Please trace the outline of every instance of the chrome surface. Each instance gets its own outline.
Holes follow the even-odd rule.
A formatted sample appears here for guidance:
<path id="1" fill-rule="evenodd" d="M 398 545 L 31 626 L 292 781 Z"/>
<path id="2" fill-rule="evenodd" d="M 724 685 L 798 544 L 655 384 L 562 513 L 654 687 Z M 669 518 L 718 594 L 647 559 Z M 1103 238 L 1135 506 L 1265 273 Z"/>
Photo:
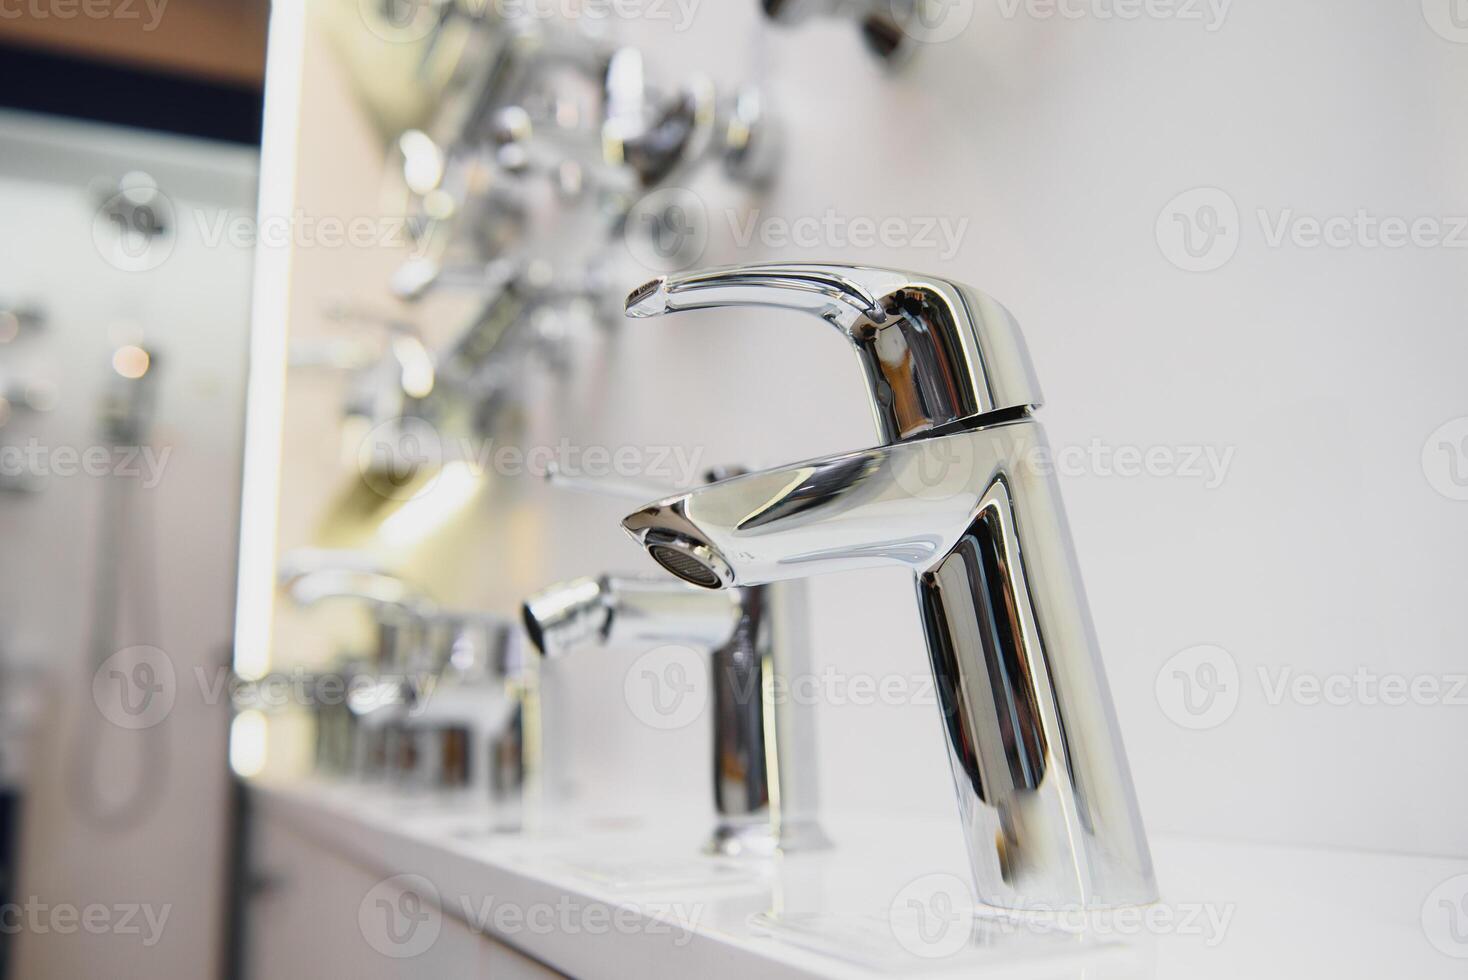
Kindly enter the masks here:
<path id="1" fill-rule="evenodd" d="M 608 576 L 568 581 L 527 598 L 523 611 L 527 636 L 544 655 L 558 658 L 583 645 L 630 647 L 677 643 L 709 651 L 713 718 L 713 778 L 717 823 L 706 849 L 726 856 L 815 849 L 827 843 L 817 823 L 813 731 L 792 705 L 773 703 L 767 692 L 771 671 L 792 676 L 808 670 L 803 591 L 799 583 L 719 592 L 695 589 L 673 579 Z"/>
<path id="2" fill-rule="evenodd" d="M 768 266 L 698 274 L 638 289 L 627 301 L 633 315 L 719 305 L 780 305 L 815 313 L 844 330 L 860 352 L 884 445 L 735 477 L 659 501 L 627 517 L 623 526 L 650 551 L 676 547 L 721 588 L 740 588 L 858 568 L 898 564 L 913 571 L 978 898 L 1005 908 L 1103 907 L 1147 903 L 1157 898 L 1150 857 L 1093 629 L 1041 426 L 1028 413 L 1040 398 L 1017 327 L 998 304 L 970 288 L 896 272 L 827 266 Z"/>
<path id="3" fill-rule="evenodd" d="M 849 18 L 858 22 L 864 40 L 870 50 L 890 64 L 900 64 L 910 57 L 918 40 L 924 36 L 926 25 L 941 25 L 952 0 L 760 0 L 767 16 L 779 23 L 798 24 L 816 16 Z"/>

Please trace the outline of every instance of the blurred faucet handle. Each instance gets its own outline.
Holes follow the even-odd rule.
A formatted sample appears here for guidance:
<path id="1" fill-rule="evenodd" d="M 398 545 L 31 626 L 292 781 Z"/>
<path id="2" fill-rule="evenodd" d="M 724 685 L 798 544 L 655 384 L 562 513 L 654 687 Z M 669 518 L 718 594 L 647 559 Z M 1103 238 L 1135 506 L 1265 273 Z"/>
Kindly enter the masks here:
<path id="1" fill-rule="evenodd" d="M 28 304 L 12 303 L 0 299 L 0 344 L 9 343 L 17 339 L 25 332 L 41 328 L 46 323 L 46 315 L 39 306 Z"/>
<path id="2" fill-rule="evenodd" d="M 390 572 L 364 552 L 342 549 L 298 549 L 282 557 L 277 570 L 277 581 L 296 604 L 305 608 L 330 599 L 356 600 L 380 612 L 396 612 L 422 622 L 433 614 L 435 606 L 398 576 Z"/>
<path id="3" fill-rule="evenodd" d="M 814 17 L 843 17 L 857 21 L 869 51 L 894 67 L 906 61 L 914 51 L 916 40 L 934 29 L 927 25 L 940 24 L 947 13 L 945 5 L 949 0 L 761 0 L 766 16 L 778 23 L 793 25 L 802 23 Z"/>
<path id="4" fill-rule="evenodd" d="M 676 96 L 656 106 L 649 99 L 636 114 L 624 110 L 620 117 L 609 119 L 604 129 L 604 149 L 610 161 L 629 167 L 643 189 L 666 183 L 706 156 L 713 144 L 718 116 L 717 94 L 713 84 L 706 76 L 693 76 Z"/>
<path id="5" fill-rule="evenodd" d="M 311 572 L 325 570 L 357 571 L 367 573 L 388 574 L 386 567 L 368 552 L 352 549 L 302 547 L 286 552 L 279 561 L 277 571 L 278 577 L 282 584 Z"/>
<path id="6" fill-rule="evenodd" d="M 524 262 L 514 259 L 495 259 L 483 264 L 448 266 L 436 259 L 421 256 L 408 259 L 394 271 L 390 280 L 390 290 L 396 298 L 405 302 L 416 302 L 438 289 L 466 292 L 493 297 L 504 291 L 523 271 Z"/>
<path id="7" fill-rule="evenodd" d="M 772 183 L 782 155 L 783 137 L 779 124 L 766 107 L 762 94 L 756 87 L 748 86 L 736 91 L 722 109 L 719 123 L 720 151 L 726 176 L 737 183 L 759 190 Z"/>

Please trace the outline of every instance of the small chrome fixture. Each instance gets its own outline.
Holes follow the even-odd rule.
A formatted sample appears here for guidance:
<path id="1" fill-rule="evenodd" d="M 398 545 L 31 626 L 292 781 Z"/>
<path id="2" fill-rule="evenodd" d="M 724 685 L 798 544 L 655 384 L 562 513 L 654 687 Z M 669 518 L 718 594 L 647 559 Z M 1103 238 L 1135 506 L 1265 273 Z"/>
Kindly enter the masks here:
<path id="1" fill-rule="evenodd" d="M 710 651 L 714 740 L 713 777 L 717 824 L 705 850 L 728 856 L 814 849 L 827 844 L 817 822 L 813 734 L 791 705 L 776 703 L 767 695 L 767 673 L 804 669 L 807 646 L 802 632 L 805 621 L 801 583 L 714 592 L 693 588 L 673 579 L 607 576 L 563 582 L 526 599 L 522 611 L 529 639 L 544 656 L 555 658 L 584 645 L 630 647 L 677 643 Z"/>
<path id="2" fill-rule="evenodd" d="M 417 741 L 417 768 L 412 778 L 418 786 L 435 790 L 462 790 L 470 800 L 489 799 L 500 829 L 518 828 L 523 812 L 524 794 L 536 768 L 538 699 L 533 667 L 526 659 L 519 623 L 488 613 L 461 611 L 437 611 L 426 617 L 427 650 L 424 666 L 437 679 L 432 690 L 416 708 L 408 724 Z"/>
<path id="3" fill-rule="evenodd" d="M 727 479 L 651 504 L 626 518 L 623 525 L 665 569 L 696 585 L 712 588 L 744 587 L 851 569 L 897 564 L 912 569 L 978 898 L 989 905 L 1017 909 L 1094 908 L 1148 903 L 1156 898 L 1150 855 L 1055 480 L 1047 467 L 1034 465 L 1047 444 L 1032 411 L 1043 401 L 1018 326 L 1007 311 L 988 295 L 947 280 L 900 271 L 839 265 L 791 264 L 720 269 L 657 280 L 633 291 L 626 306 L 631 317 L 721 306 L 781 307 L 812 313 L 843 332 L 858 353 L 882 445 Z"/>
<path id="4" fill-rule="evenodd" d="M 401 579 L 371 567 L 361 556 L 328 550 L 312 551 L 283 560 L 278 579 L 296 604 L 307 608 L 328 600 L 347 600 L 364 604 L 372 613 L 377 633 L 376 648 L 366 664 L 350 661 L 343 664 L 344 683 L 349 685 L 344 705 L 321 704 L 317 713 L 317 757 L 333 769 L 345 762 L 345 773 L 361 778 L 401 780 L 414 768 L 416 747 L 406 732 L 405 721 L 417 695 L 409 667 L 424 638 L 424 623 L 433 606 L 411 591 Z M 349 745 L 350 759 L 341 759 L 344 746 Z"/>
<path id="5" fill-rule="evenodd" d="M 950 5 L 953 0 L 760 0 L 768 18 L 783 24 L 799 24 L 815 16 L 844 17 L 857 21 L 864 41 L 873 54 L 895 66 L 909 58 L 918 40 L 939 32 L 946 18 L 959 15 Z"/>

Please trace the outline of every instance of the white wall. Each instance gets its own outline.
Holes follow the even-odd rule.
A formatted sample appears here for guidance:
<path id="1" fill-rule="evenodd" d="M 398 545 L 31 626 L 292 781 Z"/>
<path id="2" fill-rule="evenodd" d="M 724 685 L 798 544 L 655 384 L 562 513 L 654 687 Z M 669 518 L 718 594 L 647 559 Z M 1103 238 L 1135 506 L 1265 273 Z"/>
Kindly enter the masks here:
<path id="1" fill-rule="evenodd" d="M 1195 20 L 1104 20 L 1085 4 L 1075 20 L 982 3 L 959 38 L 927 47 L 901 72 L 887 73 L 863 51 L 850 24 L 823 21 L 791 32 L 764 26 L 753 2 L 700 4 L 686 32 L 656 22 L 622 25 L 667 79 L 701 69 L 726 82 L 762 76 L 770 105 L 787 120 L 787 161 L 763 217 L 940 218 L 967 223 L 955 254 L 927 247 L 734 247 L 723 208 L 740 200 L 712 180 L 694 186 L 713 216 L 706 265 L 778 257 L 912 267 L 970 282 L 1003 300 L 1023 325 L 1048 402 L 1042 413 L 1055 447 L 1163 448 L 1180 463 L 1196 448 L 1230 455 L 1219 484 L 1189 474 L 1123 477 L 1092 468 L 1062 481 L 1143 810 L 1154 832 L 1438 853 L 1465 852 L 1467 705 L 1312 704 L 1267 696 L 1284 674 L 1394 674 L 1451 681 L 1464 667 L 1457 615 L 1468 566 L 1468 505 L 1438 492 L 1448 458 L 1422 449 L 1439 424 L 1468 413 L 1460 377 L 1468 346 L 1460 320 L 1468 284 L 1463 247 L 1272 247 L 1257 215 L 1417 217 L 1468 215 L 1468 170 L 1457 104 L 1468 78 L 1468 49 L 1433 32 L 1418 5 L 1354 3 L 1233 4 L 1216 31 Z M 537 380 L 525 445 L 684 446 L 711 462 L 772 464 L 874 441 L 858 375 L 842 340 L 802 316 L 774 313 L 690 314 L 583 338 L 571 378 Z M 626 506 L 502 480 L 485 499 L 484 531 L 437 544 L 442 599 L 511 609 L 526 589 L 565 576 L 650 566 L 616 526 Z M 641 650 L 567 663 L 549 721 L 569 733 L 583 797 L 611 808 L 651 796 L 699 801 L 707 787 L 705 726 L 664 734 L 639 726 L 620 697 L 624 672 Z M 952 792 L 933 706 L 819 704 L 824 798 L 831 809 L 949 812 Z M 921 677 L 928 669 L 905 571 L 822 579 L 814 584 L 816 666 L 852 675 Z M 1237 254 L 1212 272 L 1185 272 L 1170 261 L 1173 196 L 1198 186 L 1220 188 L 1239 210 Z M 1224 648 L 1210 663 L 1239 675 L 1212 715 L 1186 714 L 1174 654 L 1205 643 Z"/>
<path id="2" fill-rule="evenodd" d="M 17 939 L 16 976 L 209 976 L 220 961 L 225 883 L 228 701 L 207 696 L 194 671 L 214 679 L 227 663 L 232 604 L 251 252 L 209 244 L 197 216 L 225 206 L 248 208 L 254 197 L 254 153 L 244 149 L 5 112 L 0 126 L 0 294 L 45 310 L 45 330 L 0 348 L 0 365 L 8 376 L 47 379 L 56 385 L 56 409 L 43 415 L 15 414 L 0 434 L 0 445 L 36 444 L 49 452 L 100 446 L 99 411 L 114 348 L 136 338 L 158 353 L 159 390 L 152 445 L 167 452 L 158 481 L 119 475 L 137 483 L 123 521 L 124 552 L 111 565 L 120 582 L 122 614 L 110 650 L 144 644 L 162 649 L 172 663 L 172 710 L 155 727 L 132 731 L 106 720 L 93 700 L 91 620 L 97 600 L 99 525 L 105 478 L 54 472 L 35 496 L 0 495 L 0 529 L 5 565 L 0 574 L 0 656 L 6 667 L 43 674 L 49 695 L 32 734 L 15 901 L 60 906 L 143 904 L 169 909 L 159 942 L 145 948 L 140 937 L 26 928 Z M 173 251 L 152 271 L 128 271 L 110 265 L 92 237 L 97 207 L 90 183 L 139 169 L 151 172 L 175 207 Z M 114 824 L 107 816 L 141 792 L 146 802 L 139 817 Z M 90 787 L 97 799 L 82 801 L 77 785 Z"/>

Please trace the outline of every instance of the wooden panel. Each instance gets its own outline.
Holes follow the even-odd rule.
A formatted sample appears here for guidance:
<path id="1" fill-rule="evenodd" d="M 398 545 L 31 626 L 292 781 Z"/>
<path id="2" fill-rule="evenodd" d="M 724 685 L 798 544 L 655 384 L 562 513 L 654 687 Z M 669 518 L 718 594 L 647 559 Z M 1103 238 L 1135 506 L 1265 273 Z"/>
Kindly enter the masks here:
<path id="1" fill-rule="evenodd" d="M 217 81 L 259 87 L 263 84 L 268 3 L 264 0 L 38 0 L 11 6 L 0 20 L 0 41 L 52 50 L 78 57 L 115 62 L 156 71 L 186 74 Z"/>

